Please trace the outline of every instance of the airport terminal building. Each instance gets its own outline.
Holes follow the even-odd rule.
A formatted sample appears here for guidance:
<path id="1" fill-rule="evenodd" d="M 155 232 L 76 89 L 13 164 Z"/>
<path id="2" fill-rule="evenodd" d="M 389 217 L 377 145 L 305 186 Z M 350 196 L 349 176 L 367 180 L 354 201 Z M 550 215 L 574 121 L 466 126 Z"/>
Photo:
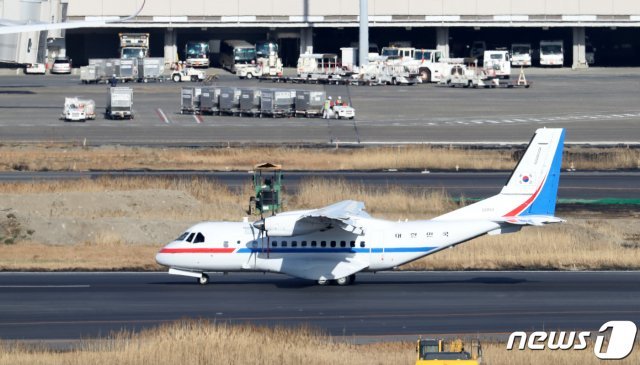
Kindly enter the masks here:
<path id="1" fill-rule="evenodd" d="M 339 53 L 341 47 L 347 47 L 358 41 L 360 0 L 147 0 L 143 10 L 136 18 L 125 23 L 111 23 L 99 28 L 6 36 L 0 36 L 0 61 L 19 63 L 33 62 L 44 54 L 52 57 L 65 54 L 74 59 L 74 65 L 86 64 L 89 58 L 117 57 L 119 44 L 118 32 L 144 32 L 150 34 L 150 56 L 164 58 L 167 63 L 183 58 L 185 44 L 190 41 L 206 41 L 216 45 L 220 40 L 240 39 L 252 42 L 268 39 L 278 41 L 283 62 L 288 66 L 295 65 L 299 53 L 313 47 L 314 52 Z M 468 56 L 470 44 L 479 41 L 486 42 L 487 48 L 509 47 L 514 43 L 530 43 L 534 48 L 542 40 L 563 40 L 566 66 L 581 67 L 586 64 L 585 48 L 589 46 L 597 50 L 595 65 L 640 66 L 640 0 L 368 0 L 369 40 L 379 47 L 398 42 L 421 48 L 438 48 L 454 58 Z M 0 19 L 41 21 L 116 20 L 134 14 L 144 0 L 0 0 Z"/>

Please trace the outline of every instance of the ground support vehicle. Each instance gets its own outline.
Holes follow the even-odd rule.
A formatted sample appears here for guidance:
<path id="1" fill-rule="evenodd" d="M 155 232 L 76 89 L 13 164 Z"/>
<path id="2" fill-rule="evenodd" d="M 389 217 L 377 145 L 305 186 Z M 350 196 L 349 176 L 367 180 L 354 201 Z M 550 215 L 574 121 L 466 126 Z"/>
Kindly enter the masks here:
<path id="1" fill-rule="evenodd" d="M 282 211 L 282 195 L 281 197 L 283 174 L 281 165 L 269 163 L 263 163 L 254 166 L 253 180 L 254 196 L 250 197 L 248 213 L 250 215 L 254 214 L 261 215 L 268 213 L 274 214 Z"/>
<path id="2" fill-rule="evenodd" d="M 564 58 L 563 41 L 561 40 L 552 41 L 542 40 L 540 43 L 539 55 L 540 61 L 540 66 L 557 66 L 562 67 L 564 63 Z"/>
<path id="3" fill-rule="evenodd" d="M 238 69 L 237 74 L 241 79 L 251 79 L 255 77 L 260 78 L 264 77 L 269 78 L 281 78 L 283 75 L 283 67 L 281 59 L 276 55 L 269 55 L 271 56 L 258 58 L 255 64 L 250 64 Z"/>
<path id="4" fill-rule="evenodd" d="M 313 116 L 321 116 L 326 99 L 326 93 L 323 91 L 308 91 L 299 91 L 296 93 L 295 104 L 295 115 L 298 116 L 312 117 Z"/>
<path id="5" fill-rule="evenodd" d="M 89 65 L 87 66 L 82 66 L 80 69 L 80 79 L 83 84 L 97 83 L 100 82 L 101 78 L 98 74 L 98 69 L 96 65 Z"/>
<path id="6" fill-rule="evenodd" d="M 107 97 L 106 116 L 109 119 L 134 119 L 133 104 L 133 89 L 129 87 L 110 87 Z"/>
<path id="7" fill-rule="evenodd" d="M 200 100 L 202 89 L 200 88 L 188 87 L 184 87 L 181 91 L 181 103 L 180 114 L 200 114 Z"/>
<path id="8" fill-rule="evenodd" d="M 80 121 L 93 120 L 96 118 L 95 107 L 95 102 L 90 99 L 81 99 L 77 97 L 70 98 L 65 98 L 64 108 L 62 113 L 61 118 L 66 121 Z"/>
<path id="9" fill-rule="evenodd" d="M 403 62 L 396 59 L 390 60 L 385 57 L 381 59 L 377 60 L 362 68 L 359 76 L 350 78 L 352 80 L 356 80 L 363 83 L 383 85 L 413 85 L 420 82 L 418 73 L 410 71 L 409 67 L 404 65 Z"/>
<path id="10" fill-rule="evenodd" d="M 350 119 L 350 120 L 355 118 L 355 110 L 353 107 L 346 105 L 335 105 L 326 110 L 326 117 L 329 119 Z"/>
<path id="11" fill-rule="evenodd" d="M 442 78 L 447 76 L 450 69 L 450 66 L 443 57 L 442 51 L 433 49 L 416 49 L 414 52 L 414 59 L 407 61 L 403 61 L 403 64 L 407 66 L 412 73 L 419 73 L 420 81 L 424 83 L 435 82 L 439 82 Z"/>
<path id="12" fill-rule="evenodd" d="M 482 68 L 478 68 L 476 62 L 468 62 L 467 64 L 463 63 L 459 63 L 453 64 L 450 75 L 439 82 L 439 85 L 445 85 L 450 87 L 454 87 L 458 86 L 466 88 L 472 87 L 475 88 L 495 88 L 499 87 L 510 88 L 521 87 L 528 88 L 532 85 L 525 79 L 523 69 L 521 69 L 520 76 L 516 82 L 511 81 L 494 74 L 488 73 L 486 69 Z"/>
<path id="13" fill-rule="evenodd" d="M 249 43 L 243 40 L 224 40 L 221 44 L 219 59 L 219 63 L 223 68 L 228 70 L 233 73 L 237 73 L 242 68 L 256 63 L 256 50 L 255 45 Z"/>
<path id="14" fill-rule="evenodd" d="M 484 52 L 483 63 L 483 67 L 486 73 L 491 76 L 508 79 L 511 73 L 511 66 L 510 57 L 508 51 L 504 50 L 488 50 Z"/>
<path id="15" fill-rule="evenodd" d="M 150 33 L 119 33 L 120 43 L 120 59 L 138 59 L 147 57 L 149 52 L 150 37 Z"/>
<path id="16" fill-rule="evenodd" d="M 260 90 L 254 89 L 240 89 L 239 112 L 239 116 L 254 116 L 260 115 L 261 101 L 260 103 L 261 95 Z"/>
<path id="17" fill-rule="evenodd" d="M 465 365 L 479 365 L 482 361 L 483 354 L 481 344 L 479 340 L 472 340 L 470 344 L 466 344 L 460 339 L 448 341 L 441 339 L 418 339 L 416 350 L 417 356 L 416 365 L 444 365 L 448 364 Z"/>
<path id="18" fill-rule="evenodd" d="M 138 70 L 138 81 L 143 82 L 156 81 L 160 82 L 164 81 L 164 73 L 165 71 L 164 58 L 145 58 L 139 61 Z"/>
<path id="19" fill-rule="evenodd" d="M 188 67 L 198 67 L 207 68 L 210 66 L 209 53 L 210 52 L 209 43 L 204 41 L 189 41 L 185 46 L 186 63 Z"/>
<path id="20" fill-rule="evenodd" d="M 220 115 L 239 115 L 240 111 L 240 95 L 241 91 L 239 89 L 226 87 L 221 89 L 219 99 L 220 111 Z"/>
<path id="21" fill-rule="evenodd" d="M 511 66 L 524 66 L 528 67 L 532 66 L 532 49 L 531 44 L 527 43 L 514 43 L 511 47 Z"/>
<path id="22" fill-rule="evenodd" d="M 269 89 L 262 89 L 261 94 L 260 117 L 264 117 L 269 116 L 273 118 L 278 117 L 288 117 L 294 114 L 296 91 L 291 90 Z"/>
<path id="23" fill-rule="evenodd" d="M 171 79 L 175 82 L 199 82 L 204 81 L 206 76 L 204 71 L 188 67 L 182 70 L 173 71 L 171 75 Z"/>
<path id="24" fill-rule="evenodd" d="M 200 113 L 212 115 L 220 113 L 220 106 L 219 102 L 220 98 L 221 88 L 217 87 L 205 87 L 201 89 L 200 100 Z"/>
<path id="25" fill-rule="evenodd" d="M 35 63 L 31 64 L 27 64 L 25 67 L 24 72 L 26 74 L 39 74 L 43 75 L 46 74 L 46 65 L 43 63 Z"/>

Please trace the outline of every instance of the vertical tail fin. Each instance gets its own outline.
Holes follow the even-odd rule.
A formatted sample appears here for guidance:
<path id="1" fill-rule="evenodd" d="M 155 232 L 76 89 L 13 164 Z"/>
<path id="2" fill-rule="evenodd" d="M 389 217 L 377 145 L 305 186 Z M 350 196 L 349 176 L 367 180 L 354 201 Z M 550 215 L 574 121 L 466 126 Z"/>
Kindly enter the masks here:
<path id="1" fill-rule="evenodd" d="M 490 198 L 435 218 L 437 220 L 462 219 L 485 219 L 504 218 L 520 216 L 552 216 L 555 212 L 565 134 L 565 129 L 538 129 L 521 159 L 512 173 L 508 181 L 499 194 Z"/>

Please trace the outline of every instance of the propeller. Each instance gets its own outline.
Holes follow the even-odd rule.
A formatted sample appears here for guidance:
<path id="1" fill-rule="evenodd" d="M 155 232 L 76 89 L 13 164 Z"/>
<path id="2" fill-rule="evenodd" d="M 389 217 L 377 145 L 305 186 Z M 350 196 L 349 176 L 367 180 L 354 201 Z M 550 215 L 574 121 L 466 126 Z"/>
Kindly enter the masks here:
<path id="1" fill-rule="evenodd" d="M 267 258 L 269 258 L 270 252 L 270 237 L 268 233 L 268 231 L 266 227 L 266 221 L 261 210 L 261 216 L 260 220 L 255 221 L 253 224 L 254 227 L 259 230 L 259 235 L 261 242 L 262 250 L 264 253 L 264 239 L 266 235 L 267 241 L 267 248 L 266 250 L 267 254 Z"/>

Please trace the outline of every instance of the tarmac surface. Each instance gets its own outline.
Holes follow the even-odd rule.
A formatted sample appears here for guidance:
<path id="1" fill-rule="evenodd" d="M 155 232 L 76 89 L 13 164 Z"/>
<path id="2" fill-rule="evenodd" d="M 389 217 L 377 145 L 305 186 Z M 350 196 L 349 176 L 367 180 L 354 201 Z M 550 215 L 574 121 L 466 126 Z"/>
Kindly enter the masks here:
<path id="1" fill-rule="evenodd" d="M 472 336 L 504 336 L 513 331 L 558 330 L 596 330 L 608 320 L 628 320 L 640 323 L 640 272 L 390 272 L 374 274 L 359 274 L 355 284 L 348 287 L 319 287 L 310 282 L 273 274 L 238 273 L 225 276 L 212 274 L 212 283 L 202 287 L 191 278 L 171 276 L 165 273 L 0 273 L 0 338 L 55 341 L 93 338 L 123 329 L 137 330 L 180 319 L 208 319 L 220 323 L 294 326 L 309 325 L 337 337 L 358 341 L 404 338 L 415 340 L 419 334 L 466 334 Z"/>
<path id="2" fill-rule="evenodd" d="M 484 198 L 497 194 L 510 176 L 510 172 L 433 172 L 429 173 L 415 172 L 340 172 L 331 171 L 327 172 L 285 172 L 285 184 L 288 191 L 295 192 L 298 186 L 307 179 L 317 178 L 326 179 L 341 179 L 345 181 L 375 187 L 395 186 L 418 191 L 424 189 L 442 189 L 453 197 Z M 595 200 L 599 199 L 640 200 L 640 172 L 563 172 L 561 176 L 558 199 L 578 199 Z M 250 181 L 251 175 L 246 172 L 171 171 L 96 171 L 92 172 L 49 171 L 45 172 L 0 172 L 0 182 L 25 181 L 62 180 L 85 178 L 94 179 L 103 176 L 128 177 L 163 177 L 183 179 L 198 178 L 214 179 L 232 188 L 239 188 L 244 186 Z"/>
<path id="3" fill-rule="evenodd" d="M 362 87 L 345 87 L 314 85 L 287 84 L 241 80 L 230 74 L 223 75 L 215 84 L 223 86 L 325 90 L 332 95 L 341 94 L 350 99 L 357 112 L 356 120 L 331 120 L 296 118 L 267 119 L 224 116 L 197 116 L 177 114 L 180 108 L 180 88 L 202 84 L 168 82 L 164 83 L 133 84 L 135 120 L 130 121 L 110 121 L 99 114 L 97 120 L 84 123 L 71 123 L 58 120 L 66 96 L 79 96 L 96 100 L 98 114 L 104 111 L 108 86 L 104 85 L 81 85 L 78 76 L 0 76 L 0 141 L 86 141 L 90 145 L 109 144 L 185 146 L 237 144 L 340 144 L 344 145 L 432 143 L 526 143 L 535 129 L 543 127 L 566 127 L 568 143 L 625 144 L 640 144 L 640 106 L 637 102 L 640 89 L 640 68 L 620 69 L 592 69 L 577 72 L 566 69 L 532 70 L 529 79 L 535 83 L 530 89 L 467 89 L 440 87 L 434 85 Z"/>

